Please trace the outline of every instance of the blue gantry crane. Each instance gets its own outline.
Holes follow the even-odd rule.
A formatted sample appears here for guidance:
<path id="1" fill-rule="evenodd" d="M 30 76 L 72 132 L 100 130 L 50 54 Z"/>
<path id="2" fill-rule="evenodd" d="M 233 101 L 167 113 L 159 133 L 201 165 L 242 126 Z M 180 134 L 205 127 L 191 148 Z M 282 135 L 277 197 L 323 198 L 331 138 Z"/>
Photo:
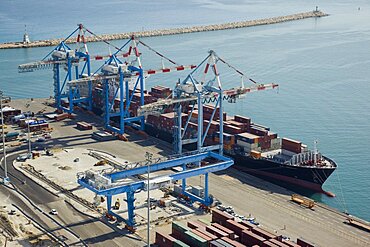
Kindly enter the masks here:
<path id="1" fill-rule="evenodd" d="M 19 65 L 18 68 L 19 72 L 32 72 L 35 70 L 53 68 L 54 96 L 57 110 L 58 109 L 72 114 L 74 105 L 83 103 L 87 109 L 91 110 L 92 104 L 92 84 L 90 81 L 85 89 L 84 96 L 82 96 L 82 89 L 78 87 L 78 85 L 73 86 L 66 83 L 69 81 L 91 75 L 90 58 L 86 43 L 85 35 L 86 29 L 81 23 L 75 30 L 63 40 L 40 61 Z M 72 49 L 67 43 L 75 34 L 78 34 L 76 40 L 76 48 Z M 69 103 L 67 107 L 63 102 L 65 99 Z"/>
<path id="2" fill-rule="evenodd" d="M 140 130 L 144 128 L 144 118 L 141 116 L 130 116 L 129 109 L 134 94 L 138 89 L 140 92 L 140 105 L 144 104 L 145 77 L 156 74 L 162 73 L 166 73 L 188 69 L 194 69 L 195 65 L 180 65 L 133 36 L 122 46 L 118 47 L 103 39 L 80 23 L 77 28 L 61 42 L 40 61 L 19 65 L 18 68 L 19 72 L 31 72 L 35 70 L 53 68 L 54 90 L 54 96 L 57 109 L 73 114 L 74 105 L 79 105 L 88 110 L 92 110 L 92 91 L 95 84 L 102 81 L 104 92 L 104 112 L 105 128 L 115 133 L 124 134 L 126 124 L 133 125 L 134 121 Z M 117 52 L 107 55 L 90 55 L 87 47 L 85 33 L 88 33 L 96 38 L 113 47 Z M 153 52 L 162 59 L 162 67 L 158 69 L 143 70 L 141 60 L 141 54 L 138 48 L 139 44 Z M 91 71 L 91 61 L 98 61 L 99 60 L 105 61 L 93 74 Z M 67 44 L 75 34 L 78 34 L 76 40 L 76 48 L 73 49 Z M 168 67 L 164 66 L 163 59 L 176 66 Z M 118 118 L 119 122 L 118 126 L 112 124 L 112 118 Z M 119 105 L 118 110 L 114 108 L 116 98 L 119 100 Z M 127 48 L 127 52 L 122 51 Z"/>
<path id="3" fill-rule="evenodd" d="M 208 173 L 218 171 L 229 168 L 233 163 L 232 159 L 223 156 L 223 144 L 222 140 L 223 134 L 223 115 L 222 100 L 235 101 L 237 97 L 250 92 L 263 90 L 277 87 L 277 84 L 257 84 L 251 87 L 244 87 L 243 79 L 240 86 L 229 89 L 224 89 L 222 85 L 216 65 L 217 61 L 221 61 L 238 72 L 243 77 L 247 76 L 216 55 L 215 51 L 210 51 L 209 55 L 187 76 L 185 80 L 177 84 L 173 94 L 173 98 L 160 100 L 154 103 L 142 105 L 138 114 L 140 116 L 144 116 L 161 110 L 165 107 L 171 105 L 175 105 L 175 111 L 177 114 L 174 132 L 174 146 L 177 154 L 164 161 L 160 160 L 154 164 L 148 163 L 140 163 L 143 165 L 131 165 L 126 167 L 136 167 L 116 172 L 98 172 L 88 171 L 78 174 L 78 183 L 99 195 L 103 195 L 107 197 L 107 207 L 108 213 L 117 217 L 125 221 L 131 230 L 134 225 L 134 209 L 135 193 L 144 189 L 148 190 L 165 186 L 174 181 L 178 180 L 182 180 L 182 194 L 194 201 L 197 201 L 208 207 L 212 202 L 208 194 Z M 207 135 L 209 129 L 209 125 L 203 131 L 203 123 L 202 104 L 208 102 L 215 102 L 215 106 L 210 118 L 212 121 L 219 107 L 220 134 L 219 144 L 211 146 L 204 146 L 204 141 Z M 186 179 L 190 177 L 204 175 L 204 199 L 190 193 L 186 189 Z M 126 198 L 128 213 L 128 219 L 124 218 L 112 210 L 112 195 L 126 193 Z M 136 175 L 145 174 L 148 170 L 152 172 L 178 166 L 182 166 L 182 172 L 171 173 L 146 180 L 135 180 Z M 196 137 L 188 139 L 184 139 L 187 127 L 196 104 L 198 107 L 198 129 Z M 182 103 L 191 101 L 193 103 L 192 110 L 183 129 L 181 123 Z M 197 143 L 197 150 L 190 153 L 183 153 L 182 146 L 191 143 Z M 197 79 L 193 76 L 196 71 L 200 69 L 205 64 L 202 80 Z M 214 78 L 205 82 L 206 75 L 210 68 L 213 72 Z M 201 162 L 207 159 L 206 165 L 202 166 Z M 197 164 L 189 169 L 187 164 Z M 214 152 L 214 150 L 218 150 L 218 154 Z M 250 80 L 255 83 L 255 81 L 247 77 Z M 135 179 L 130 181 L 127 178 Z"/>
<path id="4" fill-rule="evenodd" d="M 150 190 L 159 188 L 167 185 L 175 181 L 188 178 L 193 176 L 206 175 L 210 172 L 214 172 L 226 169 L 234 163 L 232 159 L 223 156 L 209 151 L 200 153 L 196 152 L 182 154 L 169 157 L 164 161 L 160 159 L 156 162 L 143 162 L 136 164 L 128 165 L 136 168 L 110 173 L 102 173 L 94 172 L 90 170 L 77 175 L 78 183 L 82 186 L 92 191 L 98 195 L 106 196 L 107 208 L 108 213 L 126 222 L 129 229 L 134 229 L 135 223 L 134 217 L 135 201 L 135 193 L 142 190 Z M 112 196 L 126 193 L 127 210 L 128 218 L 126 219 L 112 210 Z M 153 172 L 173 167 L 180 166 L 184 169 L 180 172 L 172 173 L 165 175 L 154 177 L 149 180 L 135 178 L 136 175 L 145 174 L 149 167 L 150 172 Z M 182 193 L 187 196 L 193 201 L 198 201 L 207 206 L 211 204 L 212 200 L 208 192 L 208 177 L 207 175 L 204 184 L 204 197 L 201 198 L 186 191 Z M 187 168 L 187 164 L 192 163 L 198 163 L 206 159 L 212 159 L 211 163 L 205 166 L 191 168 Z M 128 177 L 132 179 L 127 181 Z"/>

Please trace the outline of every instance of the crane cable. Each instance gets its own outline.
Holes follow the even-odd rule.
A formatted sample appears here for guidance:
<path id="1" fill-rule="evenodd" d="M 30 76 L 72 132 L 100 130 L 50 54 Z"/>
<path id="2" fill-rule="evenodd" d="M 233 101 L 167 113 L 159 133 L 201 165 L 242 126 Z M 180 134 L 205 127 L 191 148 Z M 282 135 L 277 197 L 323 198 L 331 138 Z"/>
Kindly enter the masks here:
<path id="1" fill-rule="evenodd" d="M 244 77 L 254 83 L 256 84 L 258 83 L 254 80 L 248 77 L 242 72 L 227 62 L 217 55 L 218 60 L 219 60 L 225 64 L 229 67 L 231 68 L 243 77 Z"/>
<path id="2" fill-rule="evenodd" d="M 140 40 L 138 38 L 138 43 L 139 43 L 143 45 L 148 48 L 148 49 L 156 54 L 161 57 L 165 59 L 171 63 L 175 65 L 180 66 L 180 64 L 179 64 L 167 57 L 157 51 L 151 47 Z"/>

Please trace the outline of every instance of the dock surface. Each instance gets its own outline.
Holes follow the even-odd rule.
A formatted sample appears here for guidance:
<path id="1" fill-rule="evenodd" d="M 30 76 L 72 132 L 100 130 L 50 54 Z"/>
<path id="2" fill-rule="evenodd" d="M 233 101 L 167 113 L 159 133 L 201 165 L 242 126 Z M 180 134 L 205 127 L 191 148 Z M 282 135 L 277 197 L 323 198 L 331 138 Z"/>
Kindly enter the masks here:
<path id="1" fill-rule="evenodd" d="M 297 13 L 295 14 L 262 19 L 250 20 L 236 22 L 232 22 L 220 24 L 216 24 L 199 26 L 165 29 L 153 30 L 134 32 L 119 33 L 113 34 L 105 34 L 94 36 L 85 36 L 86 42 L 98 42 L 104 40 L 115 40 L 128 39 L 133 35 L 137 37 L 148 37 L 183 34 L 198 32 L 214 31 L 232 29 L 249 27 L 263 25 L 275 24 L 285 22 L 317 17 L 324 17 L 329 15 L 321 11 L 308 11 L 310 12 Z M 47 40 L 42 40 L 32 41 L 29 43 L 25 44 L 21 42 L 14 42 L 4 43 L 0 44 L 0 49 L 23 48 L 39 47 L 50 46 L 55 46 L 59 44 L 63 39 L 51 39 Z M 74 38 L 66 39 L 66 43 L 75 43 L 76 39 Z"/>
<path id="2" fill-rule="evenodd" d="M 299 205 L 291 201 L 290 197 L 293 192 L 231 168 L 223 172 L 215 174 L 210 174 L 209 181 L 210 192 L 225 205 L 233 206 L 237 214 L 248 216 L 250 214 L 264 226 L 276 232 L 294 239 L 301 237 L 312 242 L 317 246 L 370 246 L 370 236 L 367 232 L 346 224 L 347 215 L 325 205 L 318 203 L 311 209 Z M 53 145 L 73 148 L 80 147 L 103 150 L 125 160 L 135 161 L 144 160 L 146 151 L 153 153 L 157 157 L 169 155 L 171 151 L 171 145 L 152 137 L 145 138 L 131 133 L 128 142 L 119 141 L 99 142 L 91 138 L 89 130 L 82 132 L 74 127 L 77 121 L 83 121 L 94 123 L 95 128 L 103 126 L 98 117 L 79 111 L 76 119 L 72 120 L 56 122 L 51 125 L 54 129 L 52 136 Z M 10 103 L 13 107 L 26 110 L 25 105 L 30 105 L 27 109 L 36 112 L 45 107 L 41 98 L 33 101 L 27 100 L 16 100 Z M 198 185 L 203 181 L 201 177 L 195 177 L 187 180 L 189 184 Z M 160 228 L 165 229 L 169 226 L 153 226 L 152 237 L 154 241 L 154 232 Z M 53 111 L 53 107 L 47 107 L 46 112 Z"/>

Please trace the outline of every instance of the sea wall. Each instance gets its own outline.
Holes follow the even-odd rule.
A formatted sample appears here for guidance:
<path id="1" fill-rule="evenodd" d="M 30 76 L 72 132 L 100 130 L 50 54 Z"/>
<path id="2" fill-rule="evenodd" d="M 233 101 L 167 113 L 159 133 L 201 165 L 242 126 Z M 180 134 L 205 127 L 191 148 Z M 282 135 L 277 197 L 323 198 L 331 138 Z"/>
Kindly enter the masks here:
<path id="1" fill-rule="evenodd" d="M 200 26 L 166 29 L 144 31 L 112 34 L 105 34 L 96 36 L 90 36 L 86 37 L 86 42 L 98 42 L 102 40 L 114 40 L 127 39 L 134 35 L 137 37 L 148 37 L 170 35 L 182 34 L 198 32 L 214 31 L 221 30 L 241 28 L 262 25 L 266 25 L 298 20 L 303 19 L 317 17 L 323 17 L 329 15 L 321 11 L 311 11 L 309 12 L 300 13 L 289 15 L 269 18 L 236 22 Z M 0 49 L 21 48 L 37 47 L 48 46 L 55 46 L 60 43 L 64 39 L 52 39 L 46 40 L 33 41 L 27 44 L 23 44 L 22 42 L 16 42 L 4 43 L 0 44 Z M 67 43 L 73 43 L 77 41 L 75 37 L 67 40 Z"/>

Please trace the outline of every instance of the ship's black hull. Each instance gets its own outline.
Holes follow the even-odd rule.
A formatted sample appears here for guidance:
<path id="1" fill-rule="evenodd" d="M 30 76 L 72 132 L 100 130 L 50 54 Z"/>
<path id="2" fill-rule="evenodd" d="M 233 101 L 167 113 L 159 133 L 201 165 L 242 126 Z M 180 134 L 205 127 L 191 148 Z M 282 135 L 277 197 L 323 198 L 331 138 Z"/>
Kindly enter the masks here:
<path id="1" fill-rule="evenodd" d="M 314 167 L 294 166 L 286 165 L 265 159 L 254 159 L 250 157 L 239 155 L 226 154 L 234 159 L 234 168 L 252 175 L 274 182 L 278 182 L 278 184 L 288 188 L 293 189 L 296 187 L 308 189 L 308 190 L 323 193 L 322 185 L 337 167 L 325 168 Z M 150 135 L 171 143 L 173 142 L 172 134 L 167 131 L 158 129 L 148 124 L 146 126 L 146 132 Z M 195 147 L 185 147 L 188 149 L 192 149 Z"/>
<path id="2" fill-rule="evenodd" d="M 294 166 L 286 165 L 263 159 L 253 159 L 253 158 L 240 155 L 228 155 L 233 158 L 235 163 L 234 168 L 242 171 L 268 180 L 273 182 L 278 181 L 279 185 L 283 185 L 285 187 L 293 188 L 296 186 L 307 189 L 312 191 L 321 192 L 325 192 L 322 188 L 323 184 L 327 179 L 334 171 L 336 167 L 326 168 L 310 167 L 298 166 Z"/>

